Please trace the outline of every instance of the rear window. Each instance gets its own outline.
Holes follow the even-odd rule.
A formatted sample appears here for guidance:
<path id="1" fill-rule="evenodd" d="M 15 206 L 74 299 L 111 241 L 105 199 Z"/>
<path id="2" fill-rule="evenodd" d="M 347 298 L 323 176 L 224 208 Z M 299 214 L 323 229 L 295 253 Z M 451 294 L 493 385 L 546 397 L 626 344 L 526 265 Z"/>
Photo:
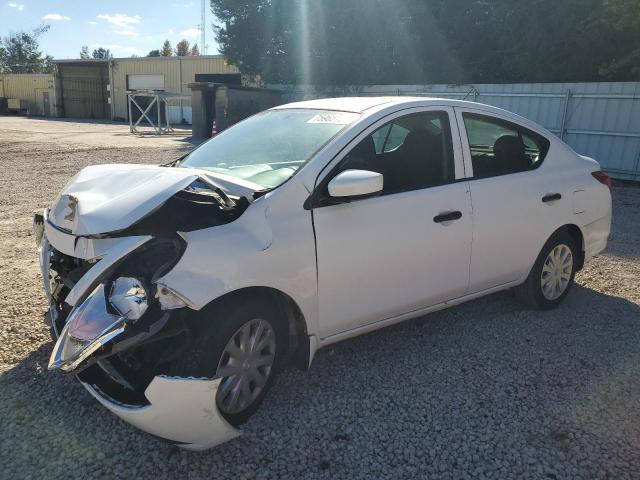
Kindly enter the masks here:
<path id="1" fill-rule="evenodd" d="M 474 178 L 483 178 L 521 172 L 537 168 L 543 161 L 548 151 L 550 143 L 548 139 L 522 126 L 489 116 L 467 113 L 463 113 L 463 118 L 471 153 Z"/>

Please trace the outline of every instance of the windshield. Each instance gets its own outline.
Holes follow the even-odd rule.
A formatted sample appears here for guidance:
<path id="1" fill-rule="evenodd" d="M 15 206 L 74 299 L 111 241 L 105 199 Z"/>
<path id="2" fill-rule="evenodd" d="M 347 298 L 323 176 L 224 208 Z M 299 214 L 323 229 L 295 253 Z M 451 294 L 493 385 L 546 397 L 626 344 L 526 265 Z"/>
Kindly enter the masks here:
<path id="1" fill-rule="evenodd" d="M 347 112 L 299 109 L 283 109 L 263 112 L 247 119 L 222 132 L 192 152 L 180 163 L 180 167 L 199 168 L 240 178 L 268 188 L 277 187 L 288 179 L 325 144 L 347 126 L 358 118 L 359 114 Z"/>

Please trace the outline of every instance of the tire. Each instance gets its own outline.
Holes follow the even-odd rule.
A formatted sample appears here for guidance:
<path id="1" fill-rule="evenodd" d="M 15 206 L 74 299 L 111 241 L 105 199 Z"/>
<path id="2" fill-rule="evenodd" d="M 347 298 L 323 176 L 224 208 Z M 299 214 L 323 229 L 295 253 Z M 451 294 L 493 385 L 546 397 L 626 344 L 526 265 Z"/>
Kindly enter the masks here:
<path id="1" fill-rule="evenodd" d="M 524 304 L 532 308 L 540 310 L 546 310 L 555 308 L 562 302 L 569 292 L 573 284 L 578 260 L 578 254 L 574 239 L 566 230 L 559 230 L 552 235 L 543 247 L 526 281 L 522 284 L 514 288 L 516 298 Z M 566 260 L 556 261 L 560 259 L 567 259 L 567 253 L 570 253 L 570 267 L 567 266 Z M 560 268 L 555 268 L 554 263 L 560 264 Z"/>
<path id="2" fill-rule="evenodd" d="M 210 378 L 223 376 L 217 391 L 216 404 L 221 414 L 232 426 L 238 426 L 247 421 L 257 410 L 271 386 L 281 366 L 287 348 L 286 341 L 286 322 L 273 301 L 266 295 L 240 296 L 203 309 L 196 320 L 200 326 L 193 348 L 172 365 L 172 374 Z M 246 332 L 256 333 L 261 326 L 264 333 L 270 329 L 273 334 L 273 345 L 269 340 L 268 345 L 256 358 L 246 358 L 243 367 L 239 367 L 237 359 L 241 359 L 242 343 Z M 250 391 L 250 401 L 244 404 L 236 403 L 233 409 L 230 401 L 230 395 L 239 388 L 246 393 L 242 388 L 248 383 Z M 271 348 L 273 352 L 273 360 L 268 370 L 264 384 L 258 385 L 254 380 L 261 371 L 264 375 L 266 365 L 255 367 L 245 365 L 265 361 Z M 232 359 L 236 362 L 231 365 L 230 349 L 239 355 Z M 234 376 L 225 376 L 232 371 L 241 372 Z M 268 335 L 263 333 L 261 338 L 266 339 Z M 231 345 L 232 340 L 235 350 Z"/>

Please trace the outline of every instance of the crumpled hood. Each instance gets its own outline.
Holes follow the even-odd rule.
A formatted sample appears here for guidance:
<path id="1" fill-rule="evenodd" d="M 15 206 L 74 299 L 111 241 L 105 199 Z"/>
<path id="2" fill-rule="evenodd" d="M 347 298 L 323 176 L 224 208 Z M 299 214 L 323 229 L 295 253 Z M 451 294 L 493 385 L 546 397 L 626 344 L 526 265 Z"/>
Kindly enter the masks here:
<path id="1" fill-rule="evenodd" d="M 48 216 L 52 224 L 78 236 L 94 235 L 120 231 L 130 226 L 159 207 L 171 197 L 200 178 L 234 195 L 247 196 L 260 189 L 259 185 L 231 177 L 188 168 L 176 168 L 147 165 L 107 164 L 86 167 L 70 180 L 55 201 Z"/>

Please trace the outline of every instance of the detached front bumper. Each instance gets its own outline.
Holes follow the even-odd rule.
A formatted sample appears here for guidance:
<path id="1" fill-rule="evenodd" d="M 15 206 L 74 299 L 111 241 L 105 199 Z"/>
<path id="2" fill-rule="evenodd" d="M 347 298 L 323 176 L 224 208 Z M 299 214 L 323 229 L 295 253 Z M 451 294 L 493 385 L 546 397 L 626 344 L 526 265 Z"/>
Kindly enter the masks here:
<path id="1" fill-rule="evenodd" d="M 175 315 L 156 307 L 150 313 L 148 327 L 126 331 L 121 318 L 117 318 L 105 308 L 103 277 L 113 265 L 148 241 L 148 237 L 133 237 L 117 239 L 95 239 L 77 238 L 55 229 L 48 222 L 46 213 L 34 217 L 34 231 L 39 248 L 41 269 L 47 298 L 50 304 L 47 320 L 51 323 L 55 344 L 52 356 L 52 366 L 75 374 L 84 387 L 106 408 L 124 420 L 146 432 L 191 450 L 201 450 L 213 447 L 239 436 L 241 432 L 229 424 L 220 413 L 215 401 L 217 389 L 221 379 L 203 379 L 167 376 L 166 370 L 144 363 L 149 356 L 153 357 L 153 344 L 161 351 L 169 353 L 177 348 L 179 337 L 183 332 L 180 328 L 180 313 L 176 310 Z M 73 362 L 60 362 L 71 320 L 80 314 L 85 316 L 84 327 L 93 323 L 112 325 Z M 70 264 L 82 274 L 71 286 L 51 267 L 51 260 L 64 254 L 64 264 Z M 95 355 L 93 364 L 82 370 L 84 362 Z M 170 326 L 170 318 L 177 320 Z"/>
<path id="2" fill-rule="evenodd" d="M 156 376 L 149 385 L 145 392 L 149 405 L 138 407 L 122 405 L 111 401 L 101 394 L 95 386 L 83 383 L 86 389 L 104 406 L 113 413 L 129 423 L 146 432 L 174 443 L 183 448 L 191 450 L 204 450 L 218 445 L 239 436 L 241 432 L 230 425 L 221 415 L 216 405 L 215 396 L 221 379 L 200 379 L 162 376 Z"/>

